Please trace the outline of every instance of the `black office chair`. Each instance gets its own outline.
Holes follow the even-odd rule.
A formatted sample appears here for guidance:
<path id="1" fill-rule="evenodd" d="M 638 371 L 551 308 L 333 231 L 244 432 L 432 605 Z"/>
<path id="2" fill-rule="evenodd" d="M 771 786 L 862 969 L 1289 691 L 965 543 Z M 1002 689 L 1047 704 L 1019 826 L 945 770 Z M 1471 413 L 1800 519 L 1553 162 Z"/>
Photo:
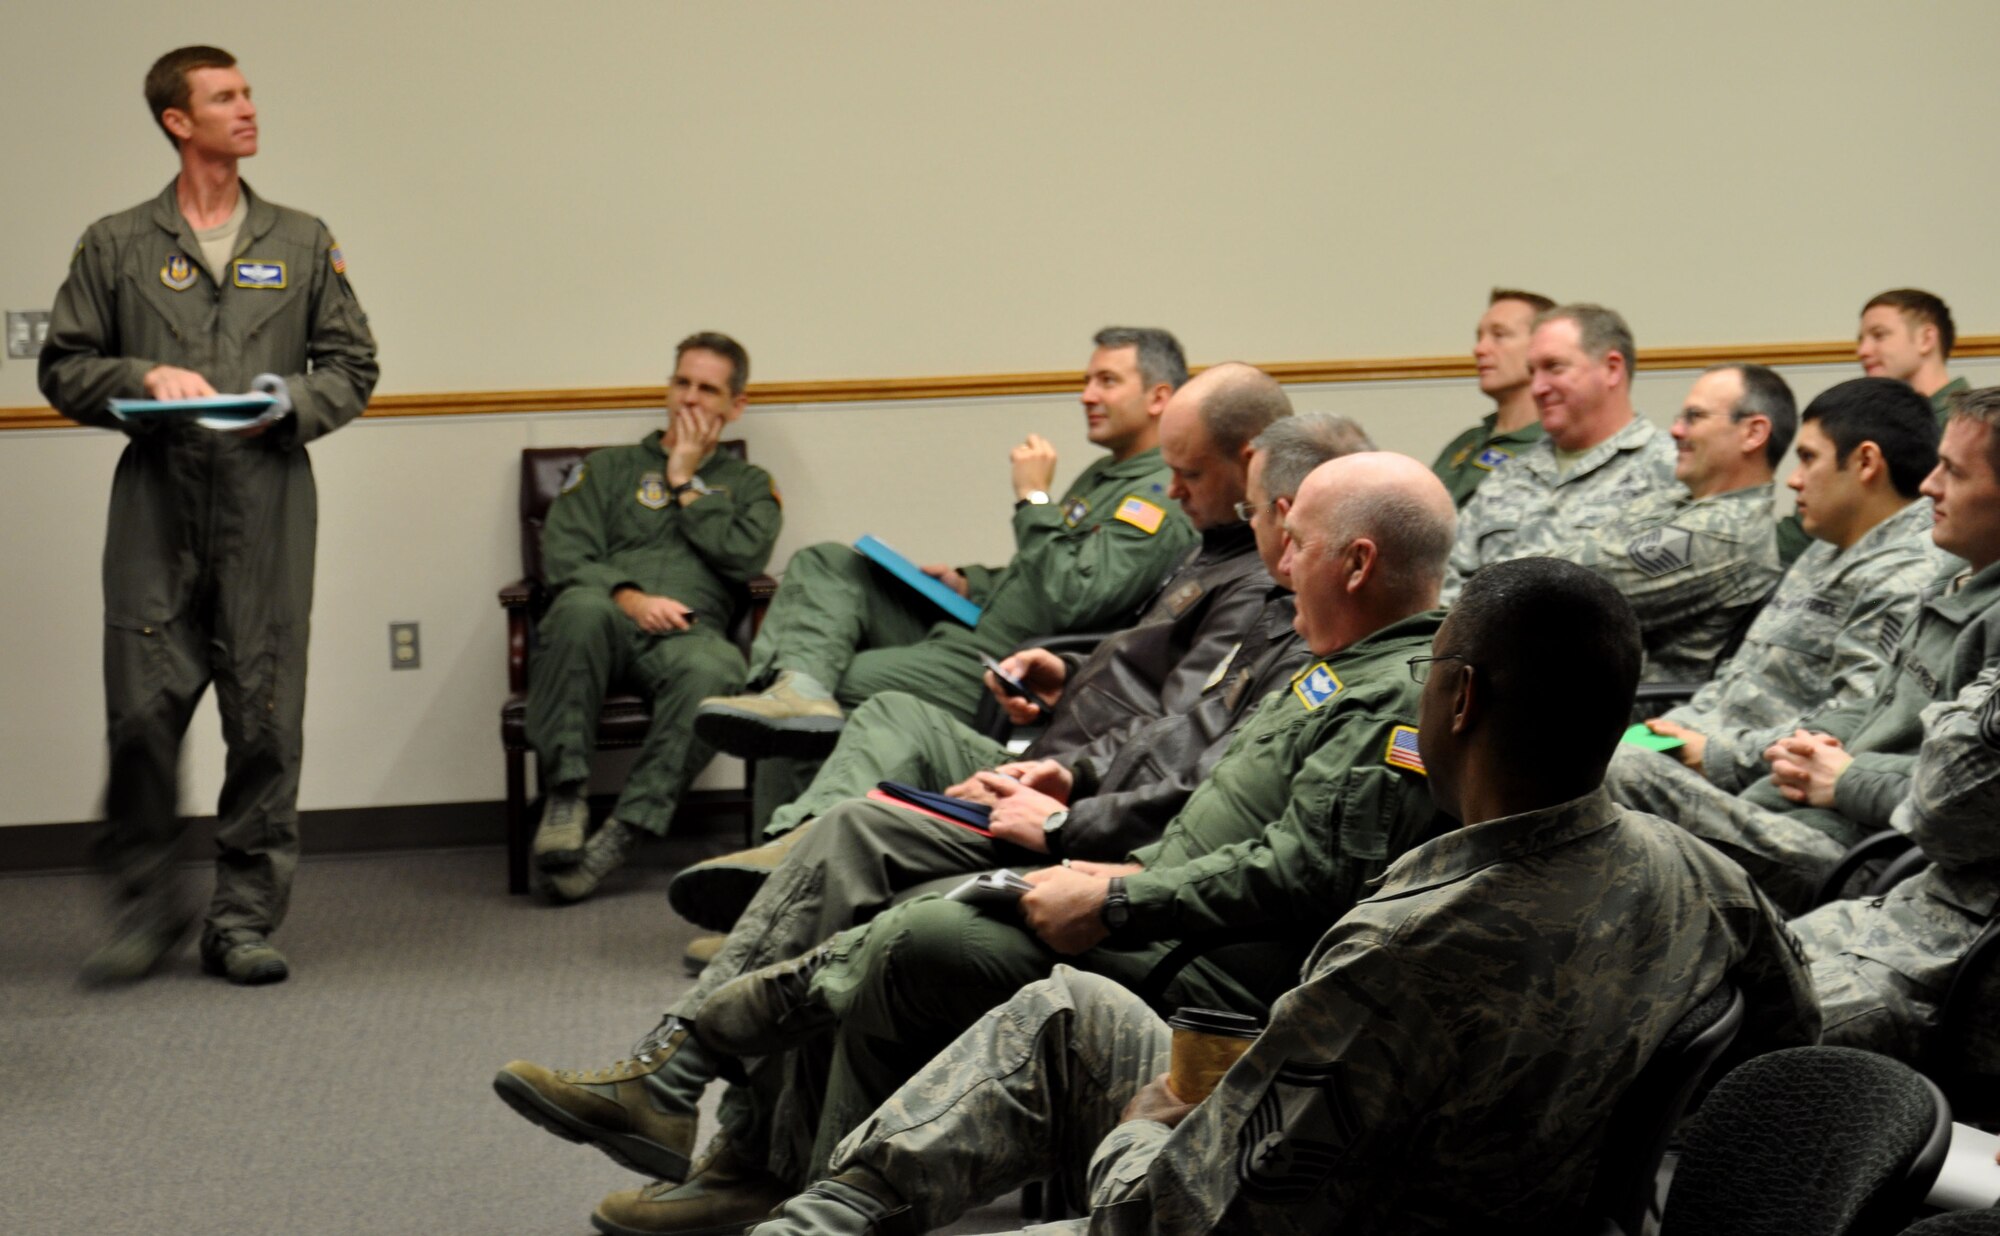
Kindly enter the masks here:
<path id="1" fill-rule="evenodd" d="M 2000 1057 L 2000 1028 L 1994 1025 L 1993 1011 L 2000 986 L 2000 919 L 1990 921 L 1957 966 L 1926 1051 L 1931 1075 L 1938 1079 L 1964 1122 L 1990 1128 L 2000 1123 L 2000 1078 L 1993 1070 Z"/>
<path id="2" fill-rule="evenodd" d="M 1935 1181 L 1951 1137 L 1951 1108 L 1938 1087 L 1909 1067 L 1887 1057 L 1848 1047 L 1793 1048 L 1754 1058 L 1727 1074 L 1683 1130 L 1684 1147 L 1664 1208 L 1660 1236 L 1889 1236 L 1906 1226 Z"/>
<path id="3" fill-rule="evenodd" d="M 1587 1204 L 1590 1215 L 1608 1217 L 1625 1232 L 1638 1234 L 1655 1204 L 1659 1171 L 1670 1138 L 1703 1080 L 1735 1039 L 1743 1023 L 1745 1003 L 1739 991 L 1725 981 L 1687 1013 L 1670 1030 L 1615 1106 L 1602 1142 L 1603 1148 Z"/>
<path id="4" fill-rule="evenodd" d="M 1866 837 L 1849 848 L 1824 877 L 1812 903 L 1816 906 L 1843 899 L 1879 895 L 1894 884 L 1882 885 L 1893 864 L 1911 854 L 1921 854 L 1907 835 L 1893 829 L 1885 829 Z"/>

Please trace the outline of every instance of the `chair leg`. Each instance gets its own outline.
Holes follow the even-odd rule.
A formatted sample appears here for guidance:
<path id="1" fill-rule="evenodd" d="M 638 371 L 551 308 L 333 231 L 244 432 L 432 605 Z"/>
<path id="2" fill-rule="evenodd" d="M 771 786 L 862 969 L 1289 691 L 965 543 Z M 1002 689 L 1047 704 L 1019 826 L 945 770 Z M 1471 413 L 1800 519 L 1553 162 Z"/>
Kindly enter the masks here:
<path id="1" fill-rule="evenodd" d="M 506 843 L 509 894 L 519 895 L 529 892 L 528 862 L 531 839 L 526 798 L 526 752 L 509 750 L 505 753 L 506 771 Z"/>

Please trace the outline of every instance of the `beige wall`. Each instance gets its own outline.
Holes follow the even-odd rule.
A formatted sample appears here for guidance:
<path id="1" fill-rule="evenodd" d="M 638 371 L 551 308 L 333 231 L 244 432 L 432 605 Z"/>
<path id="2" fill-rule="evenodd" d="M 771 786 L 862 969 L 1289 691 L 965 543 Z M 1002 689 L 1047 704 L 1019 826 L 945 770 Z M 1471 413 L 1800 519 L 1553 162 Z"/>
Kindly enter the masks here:
<path id="1" fill-rule="evenodd" d="M 247 170 L 259 188 L 333 223 L 382 342 L 386 393 L 652 383 L 679 333 L 717 324 L 751 343 L 762 379 L 802 379 L 1061 369 L 1082 364 L 1088 332 L 1111 320 L 1170 324 L 1200 361 L 1396 356 L 1461 350 L 1487 285 L 1507 281 L 1620 305 L 1648 345 L 1840 338 L 1873 290 L 1913 282 L 1947 294 L 1966 333 L 2000 332 L 2000 253 L 1983 243 L 1994 173 L 1984 152 L 2000 88 L 1980 61 L 2000 36 L 2000 7 L 1970 1 L 1925 6 L 1541 5 L 856 4 L 835 6 L 600 0 L 566 9 L 508 0 L 466 9 L 364 0 L 337 7 L 106 3 L 11 8 L 0 27 L 0 166 L 9 170 L 0 243 L 0 308 L 46 307 L 83 224 L 152 193 L 172 174 L 169 150 L 142 112 L 136 83 L 153 54 L 182 40 L 217 40 L 243 56 L 263 108 L 264 153 Z M 362 422 L 314 447 L 323 505 L 303 806 L 319 808 L 496 798 L 501 787 L 495 728 L 503 652 L 495 588 L 515 573 L 513 467 L 522 445 L 635 439 L 656 417 L 634 412 Z M 0 433 L 0 631 L 0 825 L 89 817 L 102 775 L 97 568 L 115 436 L 75 430 Z M 784 485 L 789 525 L 779 550 L 873 530 L 920 557 L 1001 559 L 1007 550 L 1003 450 L 1029 428 L 1057 437 L 1068 473 L 1086 456 L 1073 399 L 755 409 L 742 431 Z M 1468 382 L 1301 388 L 1298 404 L 1356 414 L 1385 446 L 1426 456 L 1481 409 Z M 189 807 L 212 805 L 222 762 L 211 712 L 189 743 Z M 423 622 L 425 667 L 388 671 L 386 623 Z M 0 407 L 37 403 L 31 364 L 0 360 Z M 1641 406 L 1670 415 L 1688 375 L 1646 375 Z M 1807 395 L 1851 371 L 1829 366 L 1791 374 Z"/>

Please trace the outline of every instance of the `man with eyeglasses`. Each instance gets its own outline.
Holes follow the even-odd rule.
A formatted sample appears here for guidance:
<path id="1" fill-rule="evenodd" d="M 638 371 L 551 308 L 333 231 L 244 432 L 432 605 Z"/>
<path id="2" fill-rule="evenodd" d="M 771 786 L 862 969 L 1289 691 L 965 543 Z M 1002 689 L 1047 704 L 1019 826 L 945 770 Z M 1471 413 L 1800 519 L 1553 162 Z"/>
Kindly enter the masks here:
<path id="1" fill-rule="evenodd" d="M 1306 944 L 1356 901 L 1388 863 L 1438 830 L 1418 742 L 1418 697 L 1409 658 L 1425 654 L 1440 621 L 1435 595 L 1452 541 L 1455 508 L 1441 482 L 1420 462 L 1388 452 L 1362 452 L 1324 463 L 1307 477 L 1283 523 L 1289 539 L 1282 562 L 1298 596 L 1295 627 L 1316 658 L 1264 701 L 1160 838 L 1115 864 L 1076 861 L 1032 871 L 1017 907 L 982 911 L 958 900 L 930 898 L 906 902 L 800 956 L 736 978 L 693 1010 L 693 1032 L 708 1050 L 746 1059 L 750 1085 L 724 1101 L 725 1135 L 685 1184 L 625 1191 L 604 1199 L 594 1219 L 607 1232 L 694 1232 L 754 1221 L 793 1189 L 822 1174 L 834 1144 L 927 1059 L 996 1004 L 1054 969 L 1057 958 L 1135 986 L 1186 937 L 1245 924 L 1263 924 L 1279 936 L 1204 952 L 1165 983 L 1165 1002 L 1259 1014 L 1296 979 Z M 612 1070 L 626 1077 L 643 1066 L 627 1061 Z"/>
<path id="2" fill-rule="evenodd" d="M 1731 364 L 1709 368 L 1694 383 L 1670 432 L 1676 448 L 1675 486 L 1639 495 L 1624 516 L 1580 536 L 1575 543 L 1554 552 L 1600 573 L 1623 593 L 1639 619 L 1646 653 L 1644 681 L 1707 682 L 1735 635 L 1770 595 L 1783 572 L 1772 509 L 1775 467 L 1790 445 L 1798 424 L 1794 397 L 1782 377 L 1763 365 Z"/>

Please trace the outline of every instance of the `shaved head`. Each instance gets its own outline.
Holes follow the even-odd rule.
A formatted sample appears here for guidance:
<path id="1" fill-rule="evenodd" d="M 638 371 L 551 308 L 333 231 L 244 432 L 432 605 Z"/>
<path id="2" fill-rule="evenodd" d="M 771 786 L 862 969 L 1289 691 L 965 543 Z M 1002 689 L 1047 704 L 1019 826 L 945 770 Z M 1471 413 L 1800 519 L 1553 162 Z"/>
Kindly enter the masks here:
<path id="1" fill-rule="evenodd" d="M 1317 655 L 1338 649 L 1399 619 L 1435 607 L 1456 527 L 1456 510 L 1447 490 L 1429 469 L 1408 456 L 1374 450 L 1333 459 L 1314 469 L 1304 480 L 1285 523 L 1289 541 L 1284 562 L 1299 602 L 1295 626 Z"/>

